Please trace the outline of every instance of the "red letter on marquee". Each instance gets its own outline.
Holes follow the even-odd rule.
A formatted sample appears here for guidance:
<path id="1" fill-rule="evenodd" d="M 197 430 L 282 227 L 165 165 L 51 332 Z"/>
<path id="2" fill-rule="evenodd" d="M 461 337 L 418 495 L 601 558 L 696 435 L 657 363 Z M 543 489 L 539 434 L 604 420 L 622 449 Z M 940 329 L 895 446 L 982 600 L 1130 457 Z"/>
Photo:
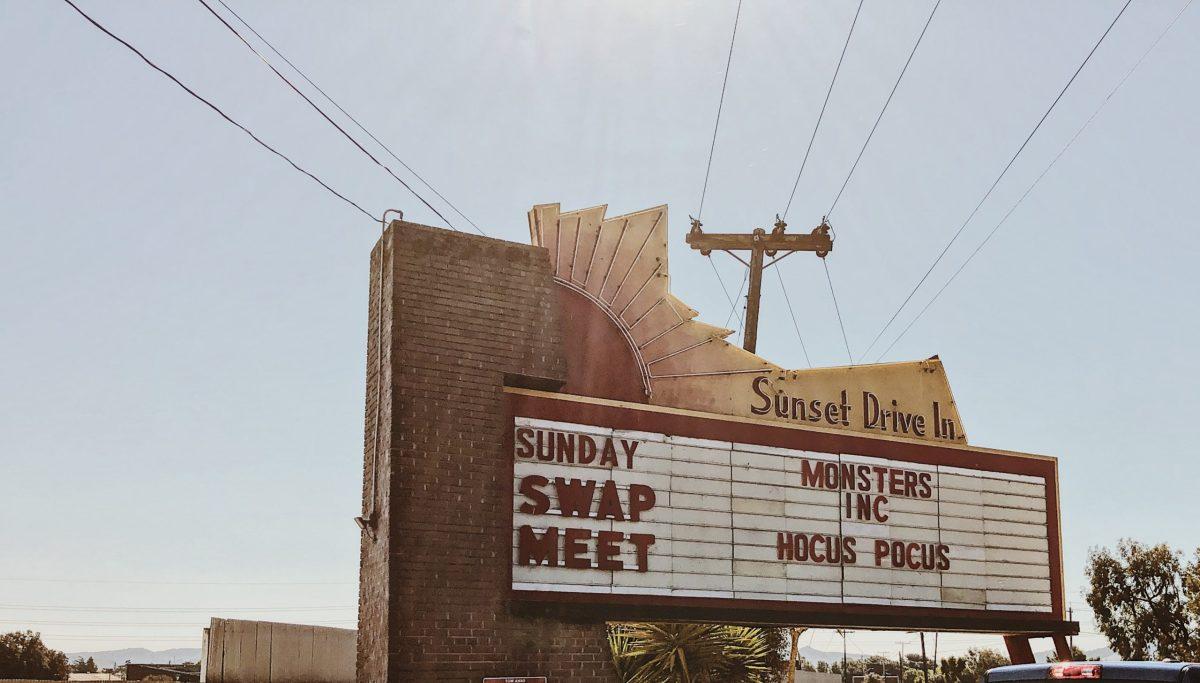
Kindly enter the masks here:
<path id="1" fill-rule="evenodd" d="M 522 458 L 532 458 L 534 454 L 534 447 L 532 441 L 534 430 L 527 427 L 516 428 L 515 437 L 517 443 L 516 448 L 516 456 Z"/>
<path id="2" fill-rule="evenodd" d="M 823 478 L 824 474 L 822 464 L 806 459 L 801 461 L 801 486 L 806 487 L 810 487 L 823 488 Z"/>
<path id="3" fill-rule="evenodd" d="M 615 531 L 597 531 L 597 568 L 602 570 L 617 571 L 624 570 L 624 563 L 619 559 L 613 559 L 619 554 L 620 548 L 615 544 L 624 540 L 624 533 Z"/>
<path id="4" fill-rule="evenodd" d="M 629 541 L 635 546 L 638 565 L 637 571 L 643 573 L 648 571 L 648 550 L 649 546 L 654 544 L 655 540 L 655 536 L 651 534 L 645 534 L 633 533 L 629 535 Z"/>
<path id="5" fill-rule="evenodd" d="M 629 514 L 630 520 L 636 522 L 640 520 L 640 514 L 653 508 L 656 502 L 656 496 L 654 491 L 648 486 L 641 484 L 631 484 L 629 487 Z"/>
<path id="6" fill-rule="evenodd" d="M 564 517 L 575 516 L 582 518 L 590 517 L 594 491 L 597 482 L 593 479 L 583 482 L 579 479 L 572 479 L 568 482 L 564 477 L 556 477 L 554 481 L 557 492 L 560 509 Z"/>
<path id="7" fill-rule="evenodd" d="M 790 561 L 794 559 L 793 541 L 793 537 L 791 533 L 777 532 L 777 559 Z"/>
<path id="8" fill-rule="evenodd" d="M 882 522 L 888 522 L 889 516 L 884 510 L 883 505 L 888 504 L 888 497 L 881 495 L 877 495 L 872 504 L 872 511 L 875 521 Z"/>
<path id="9" fill-rule="evenodd" d="M 558 527 L 549 527 L 539 540 L 530 525 L 523 525 L 519 531 L 519 558 L 518 563 L 523 566 L 529 564 L 532 559 L 534 564 L 558 567 Z"/>
<path id="10" fill-rule="evenodd" d="M 519 489 L 521 493 L 534 502 L 522 502 L 519 508 L 520 513 L 539 515 L 546 513 L 550 506 L 549 497 L 539 488 L 547 485 L 548 481 L 545 477 L 538 475 L 530 475 L 522 478 Z"/>
<path id="11" fill-rule="evenodd" d="M 606 480 L 601 488 L 600 499 L 596 512 L 596 519 L 606 519 L 625 522 L 625 515 L 622 508 L 616 482 L 612 480 Z"/>
<path id="12" fill-rule="evenodd" d="M 581 553 L 587 553 L 589 546 L 584 542 L 591 538 L 591 531 L 587 529 L 567 528 L 564 533 L 564 566 L 568 568 L 585 569 L 591 568 L 591 560 L 586 554 L 580 557 Z"/>
<path id="13" fill-rule="evenodd" d="M 888 542 L 884 540 L 876 540 L 874 544 L 874 554 L 876 566 L 882 566 L 883 559 L 890 555 L 890 546 Z"/>

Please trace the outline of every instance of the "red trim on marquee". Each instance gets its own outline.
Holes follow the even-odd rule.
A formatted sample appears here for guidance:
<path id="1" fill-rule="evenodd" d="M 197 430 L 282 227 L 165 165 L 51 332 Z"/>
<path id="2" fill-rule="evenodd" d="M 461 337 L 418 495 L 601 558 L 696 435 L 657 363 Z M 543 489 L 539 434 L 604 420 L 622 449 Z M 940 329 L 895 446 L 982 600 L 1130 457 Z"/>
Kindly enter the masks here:
<path id="1" fill-rule="evenodd" d="M 910 617 L 919 628 L 943 622 L 947 627 L 979 631 L 996 630 L 1011 631 L 1078 632 L 1078 623 L 1066 622 L 1062 586 L 1061 531 L 1059 525 L 1057 462 L 1052 458 L 1012 455 L 957 445 L 953 446 L 882 439 L 850 432 L 837 433 L 743 421 L 735 417 L 692 415 L 524 393 L 508 393 L 509 419 L 517 416 L 697 438 L 832 453 L 848 453 L 934 465 L 945 465 L 1045 478 L 1052 609 L 1048 612 L 994 611 L 939 608 L 684 597 L 510 590 L 513 599 L 541 603 L 594 604 L 659 607 L 685 611 L 679 618 L 726 611 L 744 614 L 743 621 L 771 623 L 780 620 L 779 611 L 793 612 L 796 616 L 807 614 L 820 624 L 829 615 L 837 614 L 840 625 L 852 626 L 885 623 L 890 627 L 902 627 Z M 512 429 L 506 436 L 511 454 Z"/>

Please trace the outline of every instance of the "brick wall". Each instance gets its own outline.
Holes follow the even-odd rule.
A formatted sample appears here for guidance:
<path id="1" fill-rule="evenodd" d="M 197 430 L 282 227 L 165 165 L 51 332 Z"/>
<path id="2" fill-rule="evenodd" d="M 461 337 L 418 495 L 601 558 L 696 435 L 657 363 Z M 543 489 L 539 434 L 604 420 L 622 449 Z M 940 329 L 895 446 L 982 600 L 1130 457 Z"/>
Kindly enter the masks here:
<path id="1" fill-rule="evenodd" d="M 615 680 L 604 638 L 604 625 L 593 618 L 570 621 L 515 609 L 508 600 L 511 530 L 511 457 L 504 445 L 509 426 L 502 389 L 506 373 L 560 381 L 567 379 L 556 299 L 546 249 L 394 221 L 372 253 L 364 482 L 364 516 L 371 511 L 372 471 L 379 481 L 378 540 L 362 536 L 358 681 L 478 681 L 484 676 L 546 675 L 554 682 L 601 683 Z M 374 461 L 376 411 L 380 417 L 378 460 Z M 382 392 L 374 368 L 382 354 Z M 382 263 L 384 307 L 378 309 Z"/>
<path id="2" fill-rule="evenodd" d="M 391 377 L 393 302 L 384 292 L 391 293 L 393 288 L 388 276 L 393 266 L 390 231 L 377 243 L 371 254 L 370 269 L 365 423 L 364 428 L 363 517 L 373 519 L 375 529 L 386 530 L 390 522 L 389 508 L 386 504 L 387 483 L 391 472 L 391 460 L 387 455 L 391 448 L 393 431 L 389 426 L 392 415 L 393 392 L 386 379 Z M 363 533 L 360 551 L 360 588 L 356 669 L 358 681 L 386 681 L 389 615 L 387 607 L 390 588 L 388 579 L 390 534 L 380 532 L 374 539 Z"/>

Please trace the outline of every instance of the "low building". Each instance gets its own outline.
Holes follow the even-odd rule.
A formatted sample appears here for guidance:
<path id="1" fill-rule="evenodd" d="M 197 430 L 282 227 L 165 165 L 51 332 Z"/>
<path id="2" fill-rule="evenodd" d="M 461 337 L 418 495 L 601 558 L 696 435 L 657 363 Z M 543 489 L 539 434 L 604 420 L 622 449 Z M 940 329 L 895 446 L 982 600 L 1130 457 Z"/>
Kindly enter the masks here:
<path id="1" fill-rule="evenodd" d="M 209 628 L 204 629 L 201 656 L 202 679 L 206 683 L 280 683 L 294 681 L 309 683 L 355 683 L 357 643 L 357 630 L 307 625 L 213 618 Z"/>
<path id="2" fill-rule="evenodd" d="M 793 683 L 842 683 L 842 676 L 839 674 L 827 673 L 812 671 L 797 670 L 794 674 Z"/>
<path id="3" fill-rule="evenodd" d="M 126 666 L 126 675 L 125 680 L 129 681 L 156 680 L 168 680 L 189 683 L 199 683 L 201 679 L 200 671 L 186 669 L 177 664 L 129 663 Z"/>

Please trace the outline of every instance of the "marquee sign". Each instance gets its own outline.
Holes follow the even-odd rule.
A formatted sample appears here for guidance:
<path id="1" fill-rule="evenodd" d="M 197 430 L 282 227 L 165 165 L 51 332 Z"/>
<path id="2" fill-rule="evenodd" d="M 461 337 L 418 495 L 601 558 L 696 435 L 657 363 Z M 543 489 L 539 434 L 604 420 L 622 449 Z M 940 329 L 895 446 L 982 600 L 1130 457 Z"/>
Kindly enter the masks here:
<path id="1" fill-rule="evenodd" d="M 360 560 L 358 679 L 375 681 L 446 679 L 515 683 L 613 678 L 605 622 L 679 622 L 1003 634 L 1012 662 L 1033 662 L 1029 638 L 1052 636 L 1059 656 L 1070 656 L 1066 635 L 1078 633 L 1079 623 L 1065 619 L 1056 459 L 971 445 L 944 367 L 937 355 L 914 361 L 792 370 L 731 343 L 732 330 L 705 322 L 669 288 L 667 206 L 609 217 L 603 205 L 569 212 L 545 203 L 529 212 L 532 247 L 392 220 L 372 252 L 369 302 Z M 393 648 L 432 636 L 446 646 Z"/>
<path id="2" fill-rule="evenodd" d="M 787 425 L 609 401 L 518 391 L 512 393 L 513 525 L 512 588 L 516 596 L 593 601 L 636 599 L 663 605 L 718 605 L 740 611 L 861 609 L 897 614 L 926 610 L 974 617 L 982 628 L 995 619 L 1054 620 L 1062 615 L 1056 464 L 1052 458 L 883 437 L 867 437 L 796 425 Z"/>

